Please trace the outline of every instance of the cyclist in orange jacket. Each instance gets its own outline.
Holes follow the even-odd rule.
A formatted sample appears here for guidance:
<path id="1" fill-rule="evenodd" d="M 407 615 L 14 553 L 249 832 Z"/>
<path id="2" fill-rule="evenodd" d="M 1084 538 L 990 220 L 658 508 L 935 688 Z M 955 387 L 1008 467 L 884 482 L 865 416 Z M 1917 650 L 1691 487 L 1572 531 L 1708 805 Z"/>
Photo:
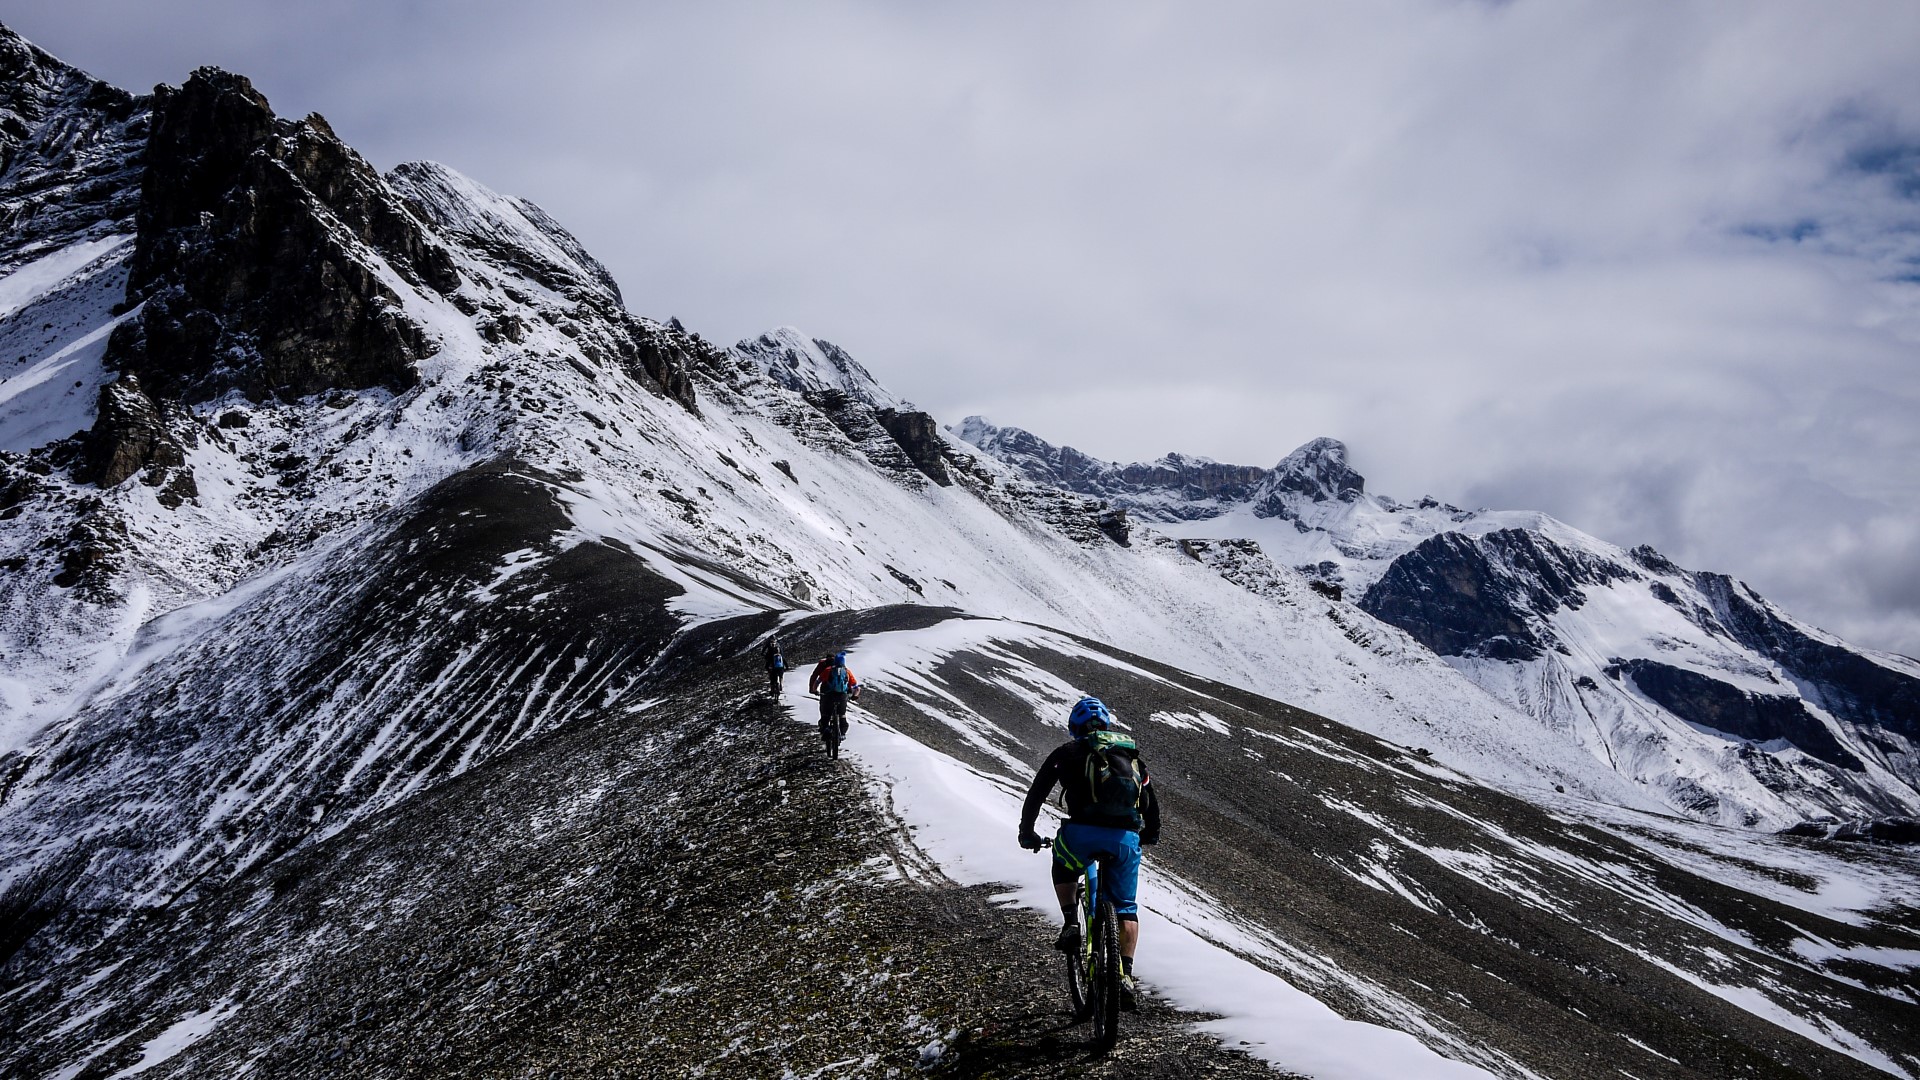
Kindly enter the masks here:
<path id="1" fill-rule="evenodd" d="M 837 723 L 839 736 L 844 737 L 847 732 L 846 706 L 849 701 L 858 699 L 860 688 L 859 680 L 846 666 L 846 653 L 842 651 L 830 657 L 822 659 L 812 672 L 808 685 L 809 693 L 817 693 L 820 700 L 820 725 L 823 735 L 830 723 Z"/>

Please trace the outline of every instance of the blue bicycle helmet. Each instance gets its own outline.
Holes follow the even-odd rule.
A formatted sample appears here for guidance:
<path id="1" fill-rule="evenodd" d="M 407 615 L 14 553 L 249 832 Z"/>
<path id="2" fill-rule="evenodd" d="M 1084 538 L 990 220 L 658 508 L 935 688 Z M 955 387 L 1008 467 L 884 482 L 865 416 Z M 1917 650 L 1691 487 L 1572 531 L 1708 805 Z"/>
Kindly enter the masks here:
<path id="1" fill-rule="evenodd" d="M 1089 696 L 1079 700 L 1071 711 L 1067 724 L 1070 734 L 1077 739 L 1091 730 L 1104 730 L 1109 728 L 1113 721 L 1112 713 L 1104 703 L 1097 698 Z"/>

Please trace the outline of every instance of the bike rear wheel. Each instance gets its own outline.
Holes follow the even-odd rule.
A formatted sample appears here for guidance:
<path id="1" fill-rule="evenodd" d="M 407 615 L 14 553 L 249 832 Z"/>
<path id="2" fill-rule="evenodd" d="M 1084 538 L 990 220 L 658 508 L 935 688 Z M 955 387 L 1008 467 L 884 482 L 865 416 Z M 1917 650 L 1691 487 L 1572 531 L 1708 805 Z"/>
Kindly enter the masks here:
<path id="1" fill-rule="evenodd" d="M 1118 921 L 1112 903 L 1103 896 L 1100 901 L 1092 930 L 1093 950 L 1091 969 L 1091 997 L 1093 1025 L 1093 1049 L 1098 1052 L 1110 1051 L 1117 1042 L 1120 1007 L 1120 982 L 1122 971 L 1118 934 Z"/>

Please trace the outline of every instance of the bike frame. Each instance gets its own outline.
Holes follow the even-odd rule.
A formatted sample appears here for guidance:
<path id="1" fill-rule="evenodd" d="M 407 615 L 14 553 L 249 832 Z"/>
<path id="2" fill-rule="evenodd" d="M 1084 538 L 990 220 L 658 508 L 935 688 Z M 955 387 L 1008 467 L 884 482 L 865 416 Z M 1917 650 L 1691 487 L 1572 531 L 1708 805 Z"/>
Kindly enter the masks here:
<path id="1" fill-rule="evenodd" d="M 1106 859 L 1097 858 L 1082 866 L 1076 889 L 1076 908 L 1080 942 L 1078 954 L 1067 957 L 1069 989 L 1077 1021 L 1091 1019 L 1094 1025 L 1092 1042 L 1096 1051 L 1105 1052 L 1116 1044 L 1118 1031 L 1118 984 L 1120 973 L 1117 918 L 1113 913 L 1112 896 L 1103 896 L 1101 868 Z"/>

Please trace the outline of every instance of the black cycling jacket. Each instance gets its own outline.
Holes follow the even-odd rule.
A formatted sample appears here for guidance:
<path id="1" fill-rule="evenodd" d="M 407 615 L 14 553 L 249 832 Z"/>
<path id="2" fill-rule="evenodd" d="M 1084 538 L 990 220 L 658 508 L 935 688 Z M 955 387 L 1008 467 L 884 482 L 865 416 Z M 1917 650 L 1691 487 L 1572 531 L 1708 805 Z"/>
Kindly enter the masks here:
<path id="1" fill-rule="evenodd" d="M 1020 825 L 1021 832 L 1033 829 L 1040 809 L 1056 785 L 1061 785 L 1070 821 L 1084 824 L 1125 829 L 1141 833 L 1144 841 L 1157 840 L 1160 829 L 1158 800 L 1145 762 L 1136 755 L 1140 763 L 1143 779 L 1139 819 L 1113 817 L 1095 812 L 1089 804 L 1088 794 L 1078 785 L 1062 781 L 1084 775 L 1088 749 L 1077 740 L 1070 741 L 1054 750 L 1040 768 L 1026 795 Z"/>

